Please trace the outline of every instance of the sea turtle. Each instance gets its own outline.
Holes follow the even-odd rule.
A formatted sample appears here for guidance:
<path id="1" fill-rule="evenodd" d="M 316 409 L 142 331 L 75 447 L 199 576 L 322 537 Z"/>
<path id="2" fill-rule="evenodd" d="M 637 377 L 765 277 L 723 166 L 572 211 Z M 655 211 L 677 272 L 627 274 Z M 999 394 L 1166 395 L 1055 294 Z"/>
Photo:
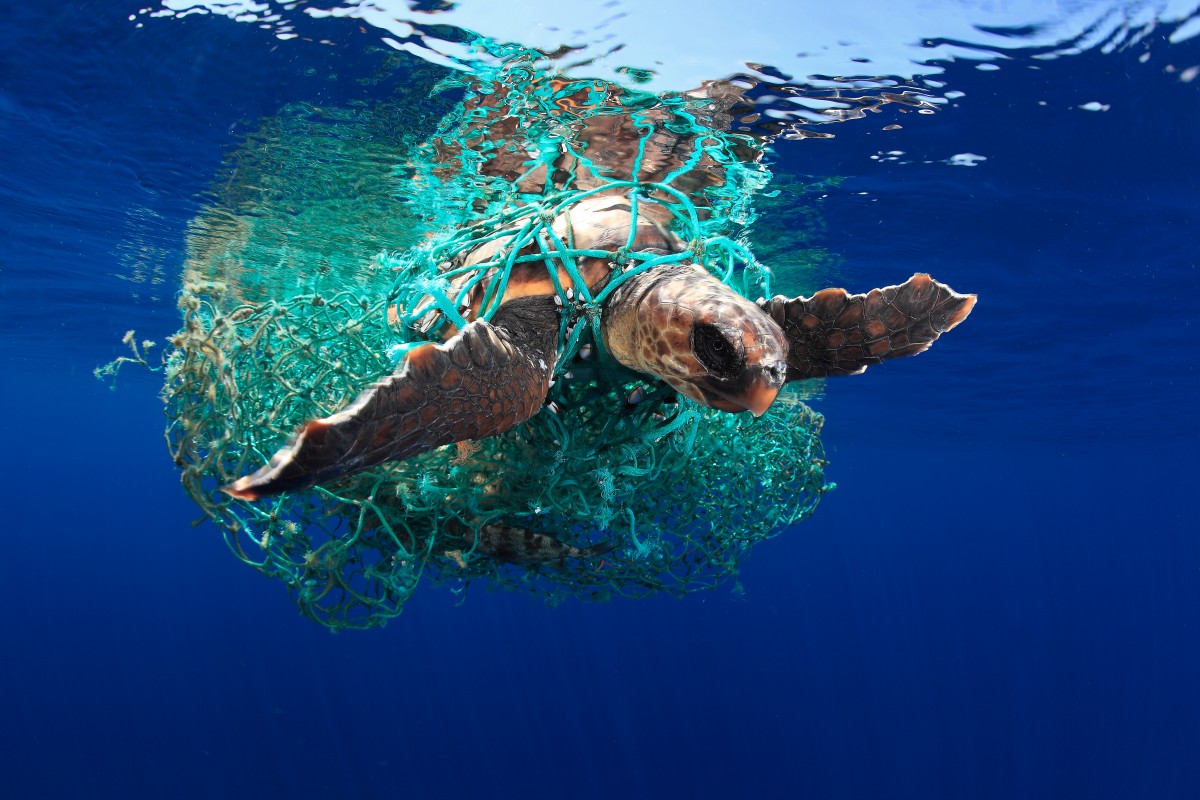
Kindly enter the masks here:
<path id="1" fill-rule="evenodd" d="M 860 373 L 869 365 L 922 351 L 971 312 L 976 296 L 960 294 L 920 273 L 901 284 L 858 295 L 830 288 L 808 297 L 750 300 L 736 293 L 702 267 L 686 260 L 652 267 L 624 280 L 600 308 L 602 345 L 622 366 L 660 381 L 700 404 L 725 411 L 763 414 L 788 380 Z M 545 402 L 559 356 L 562 299 L 544 261 L 516 263 L 499 307 L 488 322 L 478 316 L 489 282 L 478 283 L 469 295 L 461 330 L 446 323 L 439 339 L 413 348 L 395 373 L 375 383 L 342 411 L 307 423 L 261 469 L 223 488 L 229 495 L 246 500 L 329 481 L 383 462 L 407 458 L 441 445 L 487 437 L 509 430 L 539 412 Z M 631 250 L 681 254 L 692 246 L 673 231 L 672 198 L 634 187 L 603 189 L 604 183 L 635 177 L 644 187 L 666 179 L 693 200 L 700 213 L 708 212 L 704 189 L 722 184 L 727 166 L 709 153 L 718 137 L 725 137 L 727 161 L 756 159 L 761 153 L 750 140 L 707 128 L 680 133 L 679 117 L 663 107 L 641 105 L 635 112 L 578 118 L 579 97 L 591 98 L 591 107 L 614 107 L 612 93 L 597 98 L 591 82 L 584 89 L 558 88 L 554 108 L 571 109 L 573 126 L 557 160 L 542 158 L 537 143 L 520 140 L 521 127 L 495 99 L 503 93 L 480 94 L 470 122 L 454 141 L 505 137 L 478 171 L 514 181 L 534 195 L 551 186 L 592 191 L 551 220 L 553 235 L 579 250 L 605 251 L 609 257 L 587 256 L 576 260 L 584 282 L 593 291 L 611 281 L 636 220 Z M 710 119 L 718 119 L 738 98 L 716 83 L 708 88 Z M 462 256 L 456 266 L 487 263 L 504 241 L 497 238 Z M 571 286 L 571 279 L 559 265 L 558 285 Z M 634 215 L 630 191 L 640 198 Z"/>
<path id="2" fill-rule="evenodd" d="M 727 411 L 764 414 L 785 382 L 814 377 L 856 374 L 884 360 L 919 353 L 969 315 L 976 296 L 959 294 L 925 274 L 916 274 L 902 284 L 855 295 L 834 287 L 794 300 L 781 296 L 752 303 L 696 264 L 681 263 L 656 266 L 626 281 L 605 303 L 600 325 L 606 350 L 623 366 L 662 381 L 699 404 Z M 562 307 L 544 264 L 519 265 L 510 279 L 503 303 L 490 322 L 474 318 L 486 284 L 480 284 L 465 326 L 441 343 L 426 343 L 412 350 L 396 373 L 377 382 L 348 407 L 328 417 L 310 421 L 263 468 L 224 487 L 232 496 L 247 499 L 322 483 L 383 462 L 407 458 L 437 446 L 499 434 L 530 418 L 543 407 L 557 360 Z M 581 249 L 617 251 L 626 242 L 630 220 L 630 199 L 619 194 L 594 196 L 571 210 L 575 245 Z M 686 246 L 666 228 L 666 207 L 643 202 L 637 221 L 636 249 L 681 252 Z M 593 289 L 609 279 L 614 261 L 583 257 L 579 267 Z M 565 235 L 566 215 L 554 224 Z M 468 263 L 488 254 L 473 252 Z"/>

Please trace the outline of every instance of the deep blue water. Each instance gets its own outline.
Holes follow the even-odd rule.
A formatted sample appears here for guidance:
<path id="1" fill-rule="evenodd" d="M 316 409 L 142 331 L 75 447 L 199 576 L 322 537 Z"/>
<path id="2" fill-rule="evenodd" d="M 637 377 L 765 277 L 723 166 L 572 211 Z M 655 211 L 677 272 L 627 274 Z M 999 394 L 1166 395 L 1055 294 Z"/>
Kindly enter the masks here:
<path id="1" fill-rule="evenodd" d="M 1181 81 L 1179 71 L 1200 63 L 1200 42 L 1149 35 L 1150 50 L 1082 54 L 989 72 L 950 63 L 945 80 L 966 95 L 938 114 L 908 119 L 900 132 L 846 122 L 833 140 L 782 143 L 772 165 L 781 176 L 847 176 L 819 205 L 818 241 L 838 256 L 837 281 L 859 291 L 924 270 L 981 300 L 970 319 L 923 356 L 830 384 L 823 400 L 830 478 L 839 483 L 810 521 L 760 547 L 743 566 L 744 596 L 724 590 L 684 598 L 547 608 L 530 597 L 473 591 L 461 606 L 450 592 L 428 585 L 385 630 L 334 635 L 298 616 L 282 588 L 238 563 L 184 495 L 164 446 L 156 376 L 127 370 L 114 391 L 92 378 L 93 367 L 119 354 L 125 329 L 160 340 L 177 326 L 174 302 L 185 234 L 227 152 L 254 121 L 295 100 L 337 104 L 404 88 L 403 74 L 366 87 L 356 79 L 377 66 L 373 49 L 282 47 L 257 27 L 202 16 L 134 28 L 137 4 L 21 4 L 0 30 L 0 390 L 4 456 L 0 789 L 8 797 L 449 797 L 1188 798 L 1200 793 L 1200 549 L 1193 499 L 1198 476 L 1197 237 L 1200 232 L 1200 80 Z M 988 156 L 971 169 L 939 162 L 964 151 Z M 894 149 L 915 163 L 876 162 L 869 155 Z M 790 226 L 786 208 L 761 226 Z"/>

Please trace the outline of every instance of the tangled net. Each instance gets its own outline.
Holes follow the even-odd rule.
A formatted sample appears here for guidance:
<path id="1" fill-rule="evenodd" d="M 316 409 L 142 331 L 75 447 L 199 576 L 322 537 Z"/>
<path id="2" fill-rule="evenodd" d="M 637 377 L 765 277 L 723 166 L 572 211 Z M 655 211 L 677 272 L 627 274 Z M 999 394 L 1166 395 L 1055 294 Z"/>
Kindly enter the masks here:
<path id="1" fill-rule="evenodd" d="M 740 560 L 754 545 L 811 514 L 825 489 L 819 416 L 789 393 L 759 420 L 701 408 L 622 368 L 602 352 L 601 307 L 610 292 L 631 276 L 663 263 L 692 259 L 747 296 L 769 295 L 770 272 L 757 263 L 737 234 L 751 216 L 750 197 L 767 180 L 752 140 L 726 132 L 732 101 L 710 91 L 706 96 L 657 97 L 593 81 L 569 81 L 541 72 L 527 51 L 503 53 L 502 66 L 449 86 L 467 95 L 405 168 L 408 208 L 441 234 L 403 252 L 377 255 L 338 288 L 312 292 L 301 282 L 269 299 L 256 281 L 252 300 L 230 280 L 213 278 L 213 261 L 230 255 L 210 246 L 191 263 L 180 301 L 184 321 L 166 363 L 167 440 L 187 491 L 240 560 L 285 583 L 303 614 L 333 629 L 378 626 L 395 616 L 425 577 L 461 592 L 471 583 L 536 593 L 551 601 L 691 593 L 735 578 Z M 545 263 L 564 309 L 555 382 L 543 412 L 505 434 L 378 466 L 325 486 L 250 503 L 228 497 L 218 488 L 260 466 L 306 420 L 334 413 L 399 364 L 409 348 L 434 337 L 446 323 L 462 326 L 462 301 L 480 281 L 489 281 L 480 317 L 493 315 L 513 267 L 530 262 Z M 553 233 L 550 221 L 599 191 L 628 193 L 636 216 L 639 202 L 669 206 L 676 234 L 690 245 L 683 253 L 638 252 L 630 241 L 616 252 L 583 251 Z M 484 532 L 495 524 L 545 534 L 565 549 L 598 546 L 592 555 L 511 564 L 486 546 Z M 637 148 L 626 176 L 597 161 L 579 144 L 590 121 L 607 116 L 629 121 Z M 601 291 L 588 291 L 574 260 L 587 255 L 612 258 L 619 267 Z M 673 162 L 655 157 L 664 132 L 693 146 Z M 571 178 L 556 181 L 554 160 L 567 153 L 577 160 Z M 462 260 L 485 244 L 494 248 L 489 259 L 467 266 Z M 560 267 L 571 277 L 565 284 L 555 278 Z M 498 137 L 499 120 L 513 123 Z"/>

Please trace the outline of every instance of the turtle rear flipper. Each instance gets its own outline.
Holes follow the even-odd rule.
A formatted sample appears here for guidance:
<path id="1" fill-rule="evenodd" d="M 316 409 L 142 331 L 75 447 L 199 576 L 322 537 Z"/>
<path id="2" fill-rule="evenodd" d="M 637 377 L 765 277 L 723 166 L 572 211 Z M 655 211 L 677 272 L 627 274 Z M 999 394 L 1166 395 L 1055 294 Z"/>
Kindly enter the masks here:
<path id="1" fill-rule="evenodd" d="M 787 380 L 861 373 L 869 366 L 889 359 L 916 354 L 927 349 L 940 334 L 953 328 L 969 315 L 976 301 L 976 296 L 959 294 L 925 274 L 916 274 L 902 284 L 851 296 L 844 289 L 825 289 L 808 298 L 787 299 L 781 295 L 758 303 L 780 326 L 789 343 Z"/>
<path id="2" fill-rule="evenodd" d="M 604 555 L 616 549 L 619 542 L 610 540 L 584 548 L 572 546 L 554 536 L 496 522 L 483 525 L 477 534 L 476 550 L 506 563 L 531 565 L 542 564 L 561 567 L 565 565 L 567 559 L 588 559 Z"/>
<path id="3" fill-rule="evenodd" d="M 441 445 L 496 435 L 530 418 L 542 407 L 554 365 L 559 324 L 557 311 L 550 298 L 530 297 L 505 303 L 491 322 L 474 320 L 444 344 L 424 344 L 410 352 L 399 370 L 362 393 L 352 404 L 331 416 L 307 422 L 288 444 L 275 453 L 265 467 L 222 488 L 233 497 L 248 500 L 329 481 L 387 461 L 407 458 Z"/>

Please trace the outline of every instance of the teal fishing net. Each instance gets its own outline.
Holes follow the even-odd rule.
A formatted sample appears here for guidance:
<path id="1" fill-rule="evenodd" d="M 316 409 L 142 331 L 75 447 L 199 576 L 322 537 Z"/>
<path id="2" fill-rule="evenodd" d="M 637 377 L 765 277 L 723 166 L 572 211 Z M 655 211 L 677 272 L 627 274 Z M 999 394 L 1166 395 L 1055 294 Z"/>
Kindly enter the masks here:
<path id="1" fill-rule="evenodd" d="M 693 94 L 658 96 L 596 81 L 569 80 L 543 71 L 529 53 L 508 51 L 496 67 L 446 82 L 438 91 L 459 100 L 427 141 L 379 140 L 376 122 L 335 138 L 302 137 L 339 181 L 357 180 L 366 192 L 334 192 L 305 210 L 308 231 L 326 231 L 340 246 L 311 248 L 295 232 L 305 226 L 262 208 L 246 218 L 211 213 L 196 222 L 180 306 L 184 318 L 166 361 L 167 440 L 187 490 L 239 559 L 286 585 L 303 614 L 334 629 L 378 626 L 397 615 L 423 579 L 462 593 L 471 585 L 536 593 L 551 601 L 685 593 L 729 582 L 752 547 L 811 514 L 825 489 L 819 418 L 793 393 L 785 393 L 762 419 L 703 409 L 620 367 L 604 352 L 599 330 L 603 302 L 628 278 L 662 263 L 693 260 L 747 297 L 770 296 L 771 272 L 757 262 L 744 239 L 754 194 L 768 180 L 755 139 L 729 132 L 739 103 L 737 86 L 717 84 Z M 513 270 L 530 263 L 545 265 L 561 304 L 560 357 L 546 408 L 502 436 L 437 449 L 401 462 L 380 465 L 331 484 L 250 503 L 228 497 L 218 488 L 259 467 L 307 419 L 331 415 L 401 363 L 407 350 L 464 323 L 464 301 L 475 286 L 487 286 L 478 315 L 491 318 Z M 599 192 L 629 197 L 634 216 L 645 202 L 668 207 L 684 252 L 638 251 L 632 239 L 611 251 L 578 250 L 570 235 L 555 234 L 552 221 Z M 494 536 L 512 530 L 533 532 L 553 543 L 552 558 L 515 560 L 495 546 Z M 617 267 L 604 288 L 591 291 L 578 272 L 578 258 L 608 257 Z M 400 163 L 390 187 L 402 187 L 395 198 L 363 176 L 385 157 Z M 630 150 L 623 170 L 598 157 L 597 130 Z M 302 154 L 279 150 L 262 180 L 306 168 Z M 304 129 L 312 110 L 300 108 L 279 123 Z M 278 252 L 275 270 L 246 270 L 251 251 L 262 265 Z M 381 237 L 392 247 L 358 260 Z M 466 256 L 485 250 L 490 255 L 471 264 Z"/>

